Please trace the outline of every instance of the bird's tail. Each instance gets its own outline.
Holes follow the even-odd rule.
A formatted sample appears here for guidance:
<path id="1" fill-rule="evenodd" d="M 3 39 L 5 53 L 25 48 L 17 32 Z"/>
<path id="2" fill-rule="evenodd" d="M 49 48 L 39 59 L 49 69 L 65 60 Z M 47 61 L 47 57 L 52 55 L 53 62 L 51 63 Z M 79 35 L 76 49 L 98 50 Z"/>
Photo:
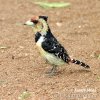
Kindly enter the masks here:
<path id="1" fill-rule="evenodd" d="M 85 68 L 90 68 L 90 66 L 86 64 L 85 63 L 78 60 L 72 59 L 70 59 L 70 62 L 81 66 Z"/>

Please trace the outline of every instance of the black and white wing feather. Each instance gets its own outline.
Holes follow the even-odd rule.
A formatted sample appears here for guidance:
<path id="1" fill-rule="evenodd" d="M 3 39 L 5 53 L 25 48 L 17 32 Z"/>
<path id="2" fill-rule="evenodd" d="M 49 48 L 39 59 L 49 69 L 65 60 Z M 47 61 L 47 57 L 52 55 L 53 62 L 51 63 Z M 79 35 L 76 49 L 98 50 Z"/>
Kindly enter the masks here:
<path id="1" fill-rule="evenodd" d="M 63 61 L 68 63 L 70 60 L 70 58 L 68 54 L 67 53 L 67 52 L 61 44 L 59 44 L 59 42 L 53 37 L 49 38 L 45 38 L 45 41 L 42 42 L 42 48 L 47 52 L 53 54 L 57 57 L 63 60 Z"/>

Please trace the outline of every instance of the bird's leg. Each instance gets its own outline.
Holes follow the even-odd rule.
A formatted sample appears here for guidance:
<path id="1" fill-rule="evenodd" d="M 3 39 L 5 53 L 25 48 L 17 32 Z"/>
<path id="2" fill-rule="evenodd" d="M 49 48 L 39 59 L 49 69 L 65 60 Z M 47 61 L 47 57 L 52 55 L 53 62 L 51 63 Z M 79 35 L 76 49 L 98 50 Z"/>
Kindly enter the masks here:
<path id="1" fill-rule="evenodd" d="M 45 59 L 45 63 L 48 63 L 48 61 L 49 60 Z"/>
<path id="2" fill-rule="evenodd" d="M 53 73 L 56 73 L 57 71 L 57 66 L 55 65 L 53 65 L 52 69 L 51 69 Z"/>
<path id="3" fill-rule="evenodd" d="M 51 69 L 47 72 L 45 73 L 48 74 L 52 75 L 52 76 L 57 74 L 57 66 L 55 65 L 53 65 L 52 69 Z"/>

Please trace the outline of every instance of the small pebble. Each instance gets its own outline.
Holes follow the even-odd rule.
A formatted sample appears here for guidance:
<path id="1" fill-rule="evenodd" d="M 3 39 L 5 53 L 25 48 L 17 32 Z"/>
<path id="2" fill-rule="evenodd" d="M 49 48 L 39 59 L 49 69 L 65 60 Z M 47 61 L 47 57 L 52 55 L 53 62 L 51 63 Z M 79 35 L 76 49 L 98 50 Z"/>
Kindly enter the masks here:
<path id="1" fill-rule="evenodd" d="M 55 24 L 59 27 L 61 27 L 63 25 L 59 22 L 58 22 Z"/>

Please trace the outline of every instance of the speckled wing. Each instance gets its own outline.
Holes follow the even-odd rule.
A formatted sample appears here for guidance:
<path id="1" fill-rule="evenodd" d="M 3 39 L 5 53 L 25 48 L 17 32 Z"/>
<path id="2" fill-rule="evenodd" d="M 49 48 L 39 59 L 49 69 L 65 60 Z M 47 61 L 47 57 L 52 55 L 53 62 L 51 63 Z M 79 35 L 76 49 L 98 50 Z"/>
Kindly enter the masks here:
<path id="1" fill-rule="evenodd" d="M 53 37 L 49 38 L 46 38 L 44 42 L 42 42 L 42 47 L 45 51 L 53 54 L 57 57 L 68 63 L 70 59 L 69 54 L 68 56 L 67 52 L 61 44 L 59 44 L 59 42 Z"/>

